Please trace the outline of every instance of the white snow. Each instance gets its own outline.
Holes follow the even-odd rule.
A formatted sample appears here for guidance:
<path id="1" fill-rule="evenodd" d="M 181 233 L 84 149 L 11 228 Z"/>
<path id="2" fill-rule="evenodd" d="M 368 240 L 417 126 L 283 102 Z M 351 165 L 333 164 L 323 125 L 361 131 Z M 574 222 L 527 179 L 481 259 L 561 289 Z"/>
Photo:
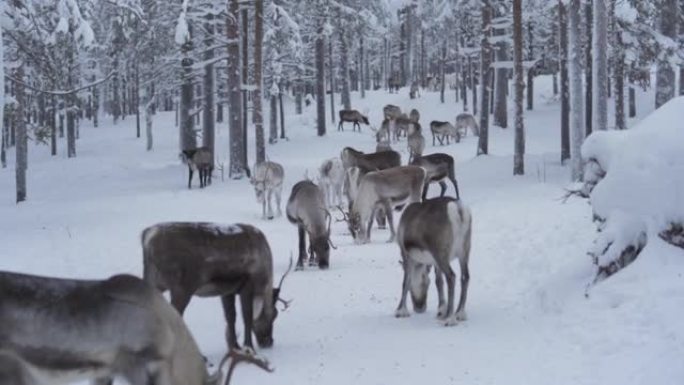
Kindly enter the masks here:
<path id="1" fill-rule="evenodd" d="M 270 374 L 248 365 L 238 365 L 232 382 L 236 384 L 474 384 L 561 384 L 584 385 L 681 384 L 684 377 L 684 330 L 681 325 L 684 314 L 684 253 L 662 242 L 650 241 L 640 258 L 628 268 L 594 287 L 586 299 L 585 288 L 595 273 L 587 254 L 595 235 L 591 209 L 584 200 L 573 199 L 564 204 L 560 200 L 570 172 L 559 163 L 559 104 L 550 100 L 550 77 L 535 79 L 536 110 L 525 113 L 527 135 L 526 176 L 511 176 L 513 130 L 490 129 L 490 155 L 475 158 L 477 137 L 469 136 L 450 146 L 427 147 L 426 152 L 446 152 L 454 156 L 461 195 L 472 211 L 473 229 L 467 320 L 447 329 L 437 322 L 434 285 L 430 288 L 427 313 L 395 319 L 403 274 L 397 245 L 385 243 L 389 231 L 373 229 L 373 243 L 355 246 L 344 223 L 333 222 L 332 240 L 339 248 L 331 251 L 331 268 L 325 272 L 311 269 L 291 273 L 283 284 L 283 298 L 294 300 L 289 309 L 279 314 L 274 331 L 275 347 L 258 351 L 269 358 L 276 371 Z M 51 157 L 46 146 L 30 145 L 28 202 L 14 205 L 13 149 L 8 152 L 9 168 L 0 170 L 0 269 L 63 277 L 102 278 L 118 273 L 142 274 L 141 230 L 152 224 L 169 221 L 191 221 L 252 224 L 263 230 L 273 251 L 276 279 L 286 270 L 291 253 L 297 255 L 297 230 L 283 217 L 264 222 L 248 179 L 222 181 L 218 171 L 210 188 L 187 190 L 187 169 L 177 159 L 177 132 L 172 111 L 155 114 L 155 150 L 145 151 L 145 140 L 135 140 L 134 119 L 126 119 L 114 127 L 104 118 L 97 129 L 82 121 L 77 158 L 67 159 L 60 139 L 58 157 Z M 679 119 L 648 118 L 623 142 L 638 155 L 609 155 L 609 173 L 603 183 L 611 184 L 611 178 L 634 178 L 618 194 L 627 204 L 635 191 L 658 193 L 674 185 L 669 179 L 681 180 L 681 160 L 671 155 L 682 148 L 682 136 L 671 136 Z M 316 137 L 315 105 L 307 106 L 302 116 L 295 116 L 291 99 L 286 98 L 286 129 L 289 140 L 267 147 L 268 157 L 285 167 L 284 199 L 308 169 L 311 176 L 323 160 L 337 156 L 346 144 L 368 152 L 375 148 L 373 133 L 364 127 L 362 133 L 339 132 L 329 123 L 327 137 Z M 396 94 L 370 90 L 364 100 L 353 94 L 353 109 L 369 111 L 371 123 L 380 124 L 384 104 L 398 104 L 403 110 L 418 109 L 424 122 L 453 119 L 462 111 L 449 92 L 446 105 L 439 103 L 439 93 L 423 91 L 420 99 L 409 100 L 407 88 Z M 194 298 L 184 316 L 204 354 L 216 363 L 226 351 L 223 313 L 218 298 Z M 227 159 L 228 123 L 217 124 L 217 159 Z M 667 199 L 656 207 L 655 199 L 676 197 L 677 190 L 640 201 L 639 211 L 672 207 Z M 638 92 L 638 112 L 641 117 L 652 107 L 653 93 Z M 666 179 L 651 177 L 646 170 L 680 171 Z M 396 146 L 405 163 L 408 156 L 404 141 Z M 254 152 L 253 134 L 250 129 L 250 157 Z M 596 202 L 602 210 L 613 207 L 607 202 Z M 597 186 L 597 199 L 605 187 Z"/>

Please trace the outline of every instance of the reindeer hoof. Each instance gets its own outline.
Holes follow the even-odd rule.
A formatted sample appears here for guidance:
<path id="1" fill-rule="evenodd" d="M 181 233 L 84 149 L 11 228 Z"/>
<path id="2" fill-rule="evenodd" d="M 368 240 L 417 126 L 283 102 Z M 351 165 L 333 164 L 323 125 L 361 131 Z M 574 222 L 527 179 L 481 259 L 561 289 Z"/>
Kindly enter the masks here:
<path id="1" fill-rule="evenodd" d="M 297 264 L 295 268 L 295 271 L 300 271 L 304 270 L 304 266 L 301 264 Z"/>
<path id="2" fill-rule="evenodd" d="M 269 220 L 273 220 L 274 218 L 274 216 L 272 215 L 270 216 L 269 216 L 265 219 Z"/>
<path id="3" fill-rule="evenodd" d="M 439 306 L 439 308 L 437 314 L 437 319 L 443 320 L 446 319 L 447 314 L 446 311 L 446 305 L 442 305 L 444 306 Z"/>
<path id="4" fill-rule="evenodd" d="M 449 327 L 457 325 L 459 322 L 455 315 L 453 315 L 447 319 L 444 323 L 444 326 Z"/>
<path id="5" fill-rule="evenodd" d="M 407 308 L 403 307 L 405 308 L 400 308 L 395 311 L 395 317 L 398 318 L 405 318 L 410 316 L 410 313 Z"/>
<path id="6" fill-rule="evenodd" d="M 454 316 L 458 321 L 465 321 L 467 318 L 466 313 L 463 309 L 462 311 L 456 312 Z"/>

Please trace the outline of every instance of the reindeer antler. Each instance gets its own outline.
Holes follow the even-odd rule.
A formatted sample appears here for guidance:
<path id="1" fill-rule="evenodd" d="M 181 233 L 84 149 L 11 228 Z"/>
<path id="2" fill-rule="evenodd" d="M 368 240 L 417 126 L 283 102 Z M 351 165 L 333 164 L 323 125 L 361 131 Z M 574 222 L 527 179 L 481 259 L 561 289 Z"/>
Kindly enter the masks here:
<path id="1" fill-rule="evenodd" d="M 346 214 L 339 204 L 335 207 L 343 214 L 343 218 L 341 219 L 336 218 L 336 222 L 347 222 L 349 221 L 349 217 L 347 213 Z"/>
<path id="2" fill-rule="evenodd" d="M 290 272 L 292 268 L 293 264 L 293 259 L 292 254 L 291 252 L 290 258 L 289 265 L 286 271 L 281 278 L 278 286 L 277 289 L 280 290 L 283 282 L 285 278 Z"/>
<path id="3" fill-rule="evenodd" d="M 224 356 L 219 367 L 219 373 L 226 361 L 231 360 L 228 369 L 225 380 L 224 385 L 229 385 L 234 370 L 238 363 L 245 362 L 256 365 L 258 367 L 269 373 L 274 371 L 269 362 L 266 358 L 237 349 L 231 349 L 231 351 Z"/>

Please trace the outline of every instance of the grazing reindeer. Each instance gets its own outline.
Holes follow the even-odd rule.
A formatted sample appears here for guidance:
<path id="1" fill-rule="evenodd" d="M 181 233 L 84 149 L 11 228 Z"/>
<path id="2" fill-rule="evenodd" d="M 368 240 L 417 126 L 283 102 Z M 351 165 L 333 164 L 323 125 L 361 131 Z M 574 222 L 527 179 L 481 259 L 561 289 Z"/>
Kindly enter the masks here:
<path id="1" fill-rule="evenodd" d="M 211 177 L 213 170 L 213 158 L 211 150 L 205 147 L 199 147 L 199 148 L 188 150 L 183 150 L 180 155 L 183 162 L 188 165 L 189 174 L 188 183 L 188 187 L 190 190 L 194 171 L 198 171 L 198 175 L 200 183 L 200 188 L 204 188 L 206 186 L 211 184 Z"/>
<path id="2" fill-rule="evenodd" d="M 324 195 L 327 208 L 342 204 L 343 186 L 344 185 L 345 171 L 342 162 L 339 158 L 331 158 L 322 163 L 319 169 L 319 184 Z"/>
<path id="3" fill-rule="evenodd" d="M 253 186 L 255 191 L 257 202 L 262 204 L 262 219 L 274 219 L 272 207 L 272 197 L 274 194 L 277 206 L 278 216 L 282 215 L 281 206 L 281 201 L 282 187 L 284 176 L 284 170 L 281 164 L 269 161 L 265 161 L 254 165 L 254 175 L 250 178 L 250 182 Z"/>
<path id="4" fill-rule="evenodd" d="M 462 137 L 466 136 L 468 128 L 475 136 L 479 136 L 479 126 L 475 118 L 472 114 L 468 113 L 462 113 L 456 116 L 456 127 L 458 131 Z"/>
<path id="5" fill-rule="evenodd" d="M 446 326 L 453 326 L 459 321 L 466 319 L 465 307 L 469 280 L 468 264 L 471 245 L 471 230 L 472 222 L 470 209 L 461 202 L 449 197 L 431 199 L 420 203 L 413 203 L 408 206 L 401 217 L 397 234 L 397 241 L 401 252 L 404 274 L 401 299 L 395 314 L 397 318 L 410 316 L 406 303 L 407 294 L 410 290 L 414 309 L 418 313 L 424 312 L 426 308 L 427 291 L 429 284 L 428 274 L 430 267 L 434 265 L 439 304 L 438 311 L 438 318 L 445 321 Z M 454 314 L 455 282 L 456 276 L 450 265 L 452 259 L 458 259 L 461 272 L 461 291 L 458 306 Z M 447 302 L 444 301 L 443 280 L 445 275 L 447 283 Z"/>
<path id="6" fill-rule="evenodd" d="M 97 384 L 111 384 L 114 377 L 122 377 L 131 385 L 163 384 L 168 385 L 218 385 L 222 375 L 220 370 L 213 374 L 208 374 L 203 358 L 193 337 L 180 316 L 161 294 L 140 279 L 129 275 L 117 275 L 105 280 L 75 280 L 44 277 L 0 271 L 0 353 L 0 379 L 14 379 L 2 384 L 23 385 L 45 385 L 64 384 L 87 380 Z"/>
<path id="7" fill-rule="evenodd" d="M 354 201 L 349 214 L 345 216 L 351 233 L 357 243 L 366 243 L 370 241 L 370 233 L 373 216 L 376 210 L 381 207 L 384 211 L 391 231 L 390 242 L 394 240 L 395 235 L 392 212 L 393 208 L 402 207 L 408 203 L 420 201 L 420 196 L 426 176 L 425 170 L 416 166 L 401 166 L 385 170 L 369 172 L 362 178 Z"/>
<path id="8" fill-rule="evenodd" d="M 387 104 L 389 105 L 384 106 L 383 109 L 383 113 L 384 119 L 393 120 L 399 117 L 402 113 L 401 108 L 395 105 Z"/>
<path id="9" fill-rule="evenodd" d="M 360 123 L 363 123 L 369 126 L 369 122 L 368 118 L 356 110 L 339 110 L 339 118 L 338 131 L 343 131 L 343 122 L 353 122 L 353 131 L 355 131 L 357 125 L 360 133 L 361 127 Z"/>
<path id="10" fill-rule="evenodd" d="M 453 157 L 444 153 L 436 153 L 423 156 L 415 157 L 410 163 L 411 165 L 420 166 L 426 170 L 427 178 L 422 195 L 422 199 L 425 200 L 430 183 L 438 182 L 441 188 L 440 197 L 444 196 L 447 188 L 445 180 L 449 179 L 454 186 L 456 199 L 460 199 L 459 191 L 455 176 L 455 163 Z"/>
<path id="11" fill-rule="evenodd" d="M 330 240 L 330 232 L 331 216 L 325 205 L 323 196 L 317 185 L 310 181 L 304 179 L 293 186 L 286 209 L 287 219 L 298 227 L 299 253 L 296 270 L 304 269 L 304 262 L 307 256 L 305 241 L 306 233 L 309 238 L 309 266 L 317 265 L 321 269 L 329 268 L 330 247 L 334 247 Z"/>
<path id="12" fill-rule="evenodd" d="M 379 130 L 376 131 L 376 152 L 388 151 L 392 150 L 390 142 L 390 122 L 388 119 L 384 119 Z"/>
<path id="13" fill-rule="evenodd" d="M 416 131 L 415 125 L 419 124 L 415 122 L 409 118 L 406 114 L 402 113 L 400 116 L 395 119 L 394 123 L 393 139 L 398 140 L 403 136 L 405 137 L 409 134 L 407 133 Z"/>
<path id="14" fill-rule="evenodd" d="M 456 129 L 450 122 L 442 121 L 431 121 L 430 125 L 433 141 L 433 146 L 435 146 L 435 138 L 439 139 L 440 145 L 444 145 L 444 138 L 446 138 L 446 144 L 449 145 L 449 137 L 453 137 L 456 142 L 460 142 L 460 137 L 459 133 Z"/>
<path id="15" fill-rule="evenodd" d="M 422 134 L 420 130 L 415 130 L 414 132 L 408 135 L 407 144 L 410 156 L 409 157 L 409 164 L 412 164 L 413 160 L 418 157 L 422 156 L 425 146 L 425 139 Z"/>
<path id="16" fill-rule="evenodd" d="M 413 81 L 410 87 L 410 91 L 409 93 L 410 99 L 414 99 L 418 97 L 420 97 L 420 89 L 419 82 L 417 81 Z"/>
<path id="17" fill-rule="evenodd" d="M 239 348 L 235 328 L 236 311 L 235 306 L 236 294 L 240 297 L 244 327 L 244 345 L 247 351 L 253 351 L 252 331 L 260 347 L 270 347 L 273 343 L 273 326 L 278 313 L 276 306 L 285 274 L 278 287 L 273 288 L 273 261 L 270 247 L 263 233 L 255 227 L 244 224 L 223 225 L 214 223 L 168 222 L 150 226 L 143 231 L 141 238 L 143 250 L 144 280 L 162 292 L 169 290 L 171 294 L 171 303 L 182 316 L 192 296 L 209 297 L 220 296 L 227 323 L 227 344 L 232 349 Z"/>

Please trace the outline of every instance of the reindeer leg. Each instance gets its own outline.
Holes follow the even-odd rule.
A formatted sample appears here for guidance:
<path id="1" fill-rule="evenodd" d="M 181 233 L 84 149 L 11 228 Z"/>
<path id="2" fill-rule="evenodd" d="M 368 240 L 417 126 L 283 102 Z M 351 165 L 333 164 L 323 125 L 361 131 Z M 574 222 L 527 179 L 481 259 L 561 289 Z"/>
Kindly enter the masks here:
<path id="1" fill-rule="evenodd" d="M 267 219 L 266 206 L 266 196 L 263 196 L 262 207 L 262 219 Z"/>
<path id="2" fill-rule="evenodd" d="M 424 201 L 426 200 L 426 198 L 428 191 L 430 183 L 429 179 L 427 182 L 427 183 L 424 184 L 423 189 L 421 200 Z"/>
<path id="3" fill-rule="evenodd" d="M 410 273 L 409 271 L 411 268 L 409 260 L 410 257 L 402 249 L 402 265 L 404 273 L 403 281 L 402 286 L 402 292 L 400 302 L 395 312 L 395 317 L 399 318 L 403 318 L 411 316 L 406 304 L 407 296 L 410 288 Z"/>
<path id="4" fill-rule="evenodd" d="M 303 270 L 304 266 L 304 261 L 307 257 L 305 239 L 305 230 L 302 225 L 298 226 L 299 246 L 299 255 L 295 270 Z"/>
<path id="5" fill-rule="evenodd" d="M 452 326 L 457 324 L 457 319 L 453 316 L 454 306 L 455 282 L 455 274 L 449 263 L 449 259 L 444 255 L 435 255 L 434 258 L 437 264 L 436 268 L 439 268 L 446 277 L 447 285 L 447 306 L 445 315 L 446 319 L 445 326 Z"/>
<path id="6" fill-rule="evenodd" d="M 268 211 L 268 219 L 270 220 L 274 218 L 274 216 L 272 206 L 272 199 L 273 191 L 270 189 L 267 190 Z"/>
<path id="7" fill-rule="evenodd" d="M 455 178 L 456 177 L 450 177 L 450 179 L 455 189 L 455 191 L 456 199 L 460 199 L 460 194 L 457 182 Z"/>
<path id="8" fill-rule="evenodd" d="M 199 168 L 198 171 L 198 176 L 200 184 L 200 188 L 204 188 L 205 187 L 204 180 L 204 170 L 203 168 Z"/>
<path id="9" fill-rule="evenodd" d="M 276 190 L 275 192 L 275 196 L 277 208 L 277 214 L 278 216 L 282 216 L 281 205 L 281 190 Z"/>
<path id="10" fill-rule="evenodd" d="M 391 235 L 390 240 L 389 238 L 388 243 L 394 242 L 395 240 L 396 235 L 393 222 L 393 211 L 391 205 L 387 202 L 384 206 L 386 218 L 387 221 L 390 229 Z"/>
<path id="11" fill-rule="evenodd" d="M 440 189 L 441 187 L 440 197 L 442 197 L 444 196 L 447 189 L 447 186 L 445 182 L 443 181 L 439 181 Z"/>
<path id="12" fill-rule="evenodd" d="M 311 234 L 308 234 L 309 244 L 308 253 L 309 251 L 309 256 L 308 265 L 312 267 L 318 266 L 318 262 L 313 247 Z"/>
<path id="13" fill-rule="evenodd" d="M 459 262 L 461 271 L 461 290 L 459 302 L 456 312 L 454 316 L 457 321 L 461 321 L 466 319 L 465 307 L 467 296 L 469 281 L 469 270 L 467 261 L 463 258 L 459 258 Z"/>
<path id="14" fill-rule="evenodd" d="M 229 294 L 221 297 L 222 304 L 225 318 L 227 323 L 226 336 L 227 343 L 229 350 L 238 349 L 240 348 L 237 342 L 237 337 L 235 325 L 236 321 L 235 294 Z"/>
<path id="15" fill-rule="evenodd" d="M 244 341 L 243 339 L 244 350 L 249 354 L 255 354 L 254 349 L 252 341 L 252 334 L 253 312 L 253 294 L 251 289 L 243 289 L 240 294 L 240 298 L 242 314 L 244 326 Z"/>
<path id="16" fill-rule="evenodd" d="M 189 170 L 188 187 L 188 189 L 191 189 L 191 184 L 193 175 L 193 171 L 191 167 L 189 166 L 188 165 Z"/>
<path id="17" fill-rule="evenodd" d="M 444 283 L 443 272 L 435 265 L 435 280 L 438 297 L 438 309 L 437 318 L 441 320 L 446 319 L 446 303 L 444 297 Z"/>
<path id="18" fill-rule="evenodd" d="M 181 316 L 183 315 L 186 308 L 190 301 L 192 294 L 192 292 L 183 288 L 174 290 L 173 288 L 171 291 L 171 303 Z"/>

